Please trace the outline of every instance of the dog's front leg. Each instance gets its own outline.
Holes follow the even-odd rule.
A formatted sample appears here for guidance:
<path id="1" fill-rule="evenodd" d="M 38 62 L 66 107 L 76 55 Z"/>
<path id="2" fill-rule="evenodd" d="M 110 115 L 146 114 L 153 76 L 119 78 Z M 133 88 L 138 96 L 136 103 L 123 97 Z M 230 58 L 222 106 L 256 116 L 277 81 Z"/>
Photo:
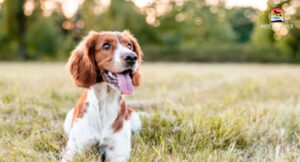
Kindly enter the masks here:
<path id="1" fill-rule="evenodd" d="M 122 128 L 116 132 L 113 132 L 111 136 L 106 137 L 103 139 L 103 143 L 106 147 L 105 148 L 105 154 L 107 159 L 111 162 L 124 162 L 128 160 L 130 156 L 131 148 L 131 130 L 130 123 L 129 121 L 125 121 L 123 124 Z"/>
<path id="2" fill-rule="evenodd" d="M 72 160 L 76 154 L 78 154 L 82 153 L 83 150 L 84 152 L 84 148 L 88 147 L 98 142 L 99 140 L 99 132 L 98 134 L 96 130 L 91 127 L 90 127 L 83 121 L 77 121 L 73 126 L 71 130 L 69 139 L 66 147 L 64 151 L 62 161 L 64 162 L 68 161 L 72 161 Z"/>
<path id="3" fill-rule="evenodd" d="M 64 151 L 63 154 L 62 162 L 72 161 L 75 154 L 77 153 L 81 153 L 81 152 L 83 149 L 83 145 L 77 144 L 75 139 L 74 138 L 70 138 L 68 141 L 67 146 Z"/>

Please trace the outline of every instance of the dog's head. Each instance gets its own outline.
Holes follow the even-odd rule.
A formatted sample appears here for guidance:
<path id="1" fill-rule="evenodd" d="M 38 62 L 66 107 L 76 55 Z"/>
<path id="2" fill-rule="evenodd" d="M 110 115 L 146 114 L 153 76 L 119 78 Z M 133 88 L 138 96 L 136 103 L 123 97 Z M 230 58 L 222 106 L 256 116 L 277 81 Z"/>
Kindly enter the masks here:
<path id="1" fill-rule="evenodd" d="M 133 86 L 139 86 L 141 83 L 141 74 L 139 68 L 141 64 L 143 54 L 141 50 L 139 45 L 136 40 L 128 30 L 121 32 L 90 32 L 80 43 L 73 51 L 68 61 L 68 65 L 69 71 L 72 76 L 74 82 L 77 86 L 82 87 L 88 88 L 98 82 L 104 81 L 114 85 L 124 94 L 130 94 L 133 90 Z"/>

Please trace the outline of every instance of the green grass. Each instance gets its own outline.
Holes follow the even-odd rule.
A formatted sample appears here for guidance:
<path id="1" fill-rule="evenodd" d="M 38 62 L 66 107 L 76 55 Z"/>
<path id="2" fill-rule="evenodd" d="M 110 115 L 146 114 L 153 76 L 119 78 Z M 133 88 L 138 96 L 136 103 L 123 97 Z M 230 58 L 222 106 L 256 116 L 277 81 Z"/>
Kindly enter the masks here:
<path id="1" fill-rule="evenodd" d="M 174 64 L 158 63 L 143 65 L 144 82 L 143 86 L 135 89 L 134 94 L 127 97 L 128 104 L 140 111 L 150 113 L 150 118 L 143 118 L 143 128 L 141 133 L 133 136 L 133 149 L 130 161 L 136 162 L 145 161 L 278 161 L 300 161 L 300 66 L 292 65 L 227 64 Z M 62 63 L 0 63 L 0 161 L 58 161 L 66 142 L 66 137 L 63 131 L 63 124 L 64 118 L 69 109 L 74 106 L 83 89 L 75 88 Z M 98 157 L 94 147 L 79 157 L 77 161 L 97 161 Z"/>

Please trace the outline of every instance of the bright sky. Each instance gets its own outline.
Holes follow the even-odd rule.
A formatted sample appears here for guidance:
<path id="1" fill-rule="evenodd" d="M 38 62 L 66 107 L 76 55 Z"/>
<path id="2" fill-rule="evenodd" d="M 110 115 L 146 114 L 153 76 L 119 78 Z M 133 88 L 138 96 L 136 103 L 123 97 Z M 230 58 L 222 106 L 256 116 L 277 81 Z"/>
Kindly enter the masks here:
<path id="1" fill-rule="evenodd" d="M 269 0 L 226 0 L 226 5 L 227 7 L 240 6 L 249 6 L 260 9 L 261 10 L 265 10 L 267 7 L 267 1 Z"/>

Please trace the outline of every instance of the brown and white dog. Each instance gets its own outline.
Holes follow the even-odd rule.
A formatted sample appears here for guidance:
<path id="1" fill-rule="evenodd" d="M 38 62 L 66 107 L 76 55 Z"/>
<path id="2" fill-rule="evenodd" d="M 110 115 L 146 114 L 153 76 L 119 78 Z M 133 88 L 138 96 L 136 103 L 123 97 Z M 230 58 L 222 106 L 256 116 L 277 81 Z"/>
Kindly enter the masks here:
<path id="1" fill-rule="evenodd" d="M 75 108 L 71 109 L 67 114 L 64 125 L 64 129 L 69 138 L 63 154 L 63 161 L 72 160 L 76 153 L 80 153 L 88 146 L 99 143 L 106 158 L 110 161 L 114 162 L 125 161 L 130 157 L 131 147 L 131 131 L 138 132 L 141 128 L 141 122 L 138 114 L 126 105 L 123 94 L 131 94 L 135 86 L 141 85 L 141 74 L 139 68 L 141 64 L 143 54 L 135 38 L 131 35 L 129 31 L 121 32 L 91 32 L 81 42 L 72 53 L 68 61 L 68 68 L 75 84 L 79 87 L 86 88 L 84 92 L 77 103 Z"/>

